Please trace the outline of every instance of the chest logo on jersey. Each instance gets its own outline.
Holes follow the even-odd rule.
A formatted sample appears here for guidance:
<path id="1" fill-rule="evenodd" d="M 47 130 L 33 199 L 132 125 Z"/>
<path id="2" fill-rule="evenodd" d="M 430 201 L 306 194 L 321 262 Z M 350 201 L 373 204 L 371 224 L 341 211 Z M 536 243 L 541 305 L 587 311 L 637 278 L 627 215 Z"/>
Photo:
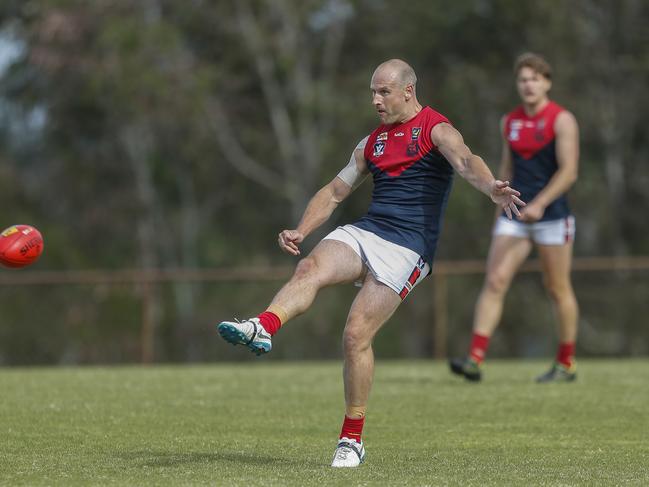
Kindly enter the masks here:
<path id="1" fill-rule="evenodd" d="M 378 141 L 386 141 L 388 137 L 388 132 L 382 132 L 380 133 L 379 133 L 376 139 Z"/>
<path id="2" fill-rule="evenodd" d="M 542 118 L 537 121 L 527 121 L 516 119 L 511 121 L 509 128 L 509 132 L 507 137 L 509 141 L 514 142 L 521 140 L 521 132 L 524 132 L 529 135 L 524 136 L 524 140 L 533 134 L 534 140 L 538 142 L 542 142 L 546 140 L 545 130 L 546 124 L 546 120 Z"/>
<path id="3" fill-rule="evenodd" d="M 414 156 L 418 154 L 419 150 L 418 140 L 421 133 L 421 127 L 413 127 L 411 130 L 411 142 L 407 145 L 406 155 L 410 157 Z"/>
<path id="4" fill-rule="evenodd" d="M 523 121 L 521 120 L 512 120 L 510 126 L 510 130 L 508 136 L 508 140 L 511 141 L 518 141 L 520 138 L 520 131 L 523 127 Z"/>
<path id="5" fill-rule="evenodd" d="M 376 157 L 383 155 L 385 148 L 385 142 L 377 139 L 373 147 L 373 156 Z"/>

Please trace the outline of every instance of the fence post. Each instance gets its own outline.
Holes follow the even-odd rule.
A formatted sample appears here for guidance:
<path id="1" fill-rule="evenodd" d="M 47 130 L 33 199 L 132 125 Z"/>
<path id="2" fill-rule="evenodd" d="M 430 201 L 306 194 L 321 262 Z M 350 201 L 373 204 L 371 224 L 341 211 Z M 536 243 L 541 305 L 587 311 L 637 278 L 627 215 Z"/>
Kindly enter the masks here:
<path id="1" fill-rule="evenodd" d="M 447 277 L 445 272 L 438 270 L 434 274 L 433 299 L 434 311 L 434 328 L 433 341 L 434 359 L 445 359 L 447 355 L 448 319 L 448 300 Z"/>
<path id="2" fill-rule="evenodd" d="M 152 364 L 154 353 L 154 327 L 155 321 L 154 312 L 155 314 L 154 306 L 155 306 L 152 287 L 154 284 L 149 280 L 145 280 L 141 283 L 142 289 L 142 307 L 141 340 L 141 364 Z"/>

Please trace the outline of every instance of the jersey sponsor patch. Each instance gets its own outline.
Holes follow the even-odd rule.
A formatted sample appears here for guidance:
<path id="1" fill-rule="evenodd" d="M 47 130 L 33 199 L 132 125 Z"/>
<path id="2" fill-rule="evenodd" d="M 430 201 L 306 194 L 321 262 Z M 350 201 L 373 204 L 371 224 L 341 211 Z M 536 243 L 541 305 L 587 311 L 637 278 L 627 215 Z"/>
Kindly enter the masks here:
<path id="1" fill-rule="evenodd" d="M 419 152 L 419 147 L 418 140 L 421 133 L 421 127 L 412 127 L 411 132 L 411 142 L 407 145 L 406 156 L 411 157 L 416 156 Z"/>
<path id="2" fill-rule="evenodd" d="M 419 151 L 419 145 L 417 141 L 414 141 L 407 145 L 406 155 L 409 157 L 412 157 L 417 155 Z"/>

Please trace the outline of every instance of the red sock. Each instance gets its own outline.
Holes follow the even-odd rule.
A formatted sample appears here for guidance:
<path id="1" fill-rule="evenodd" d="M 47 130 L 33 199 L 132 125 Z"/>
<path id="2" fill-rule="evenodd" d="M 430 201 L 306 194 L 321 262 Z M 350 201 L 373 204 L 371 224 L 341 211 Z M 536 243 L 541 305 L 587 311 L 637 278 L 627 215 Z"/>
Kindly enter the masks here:
<path id="1" fill-rule="evenodd" d="M 574 342 L 570 342 L 566 343 L 560 343 L 560 344 L 556 358 L 557 362 L 569 368 L 572 366 L 574 360 L 575 344 Z"/>
<path id="2" fill-rule="evenodd" d="M 353 439 L 360 443 L 361 440 L 361 436 L 365 418 L 364 416 L 361 418 L 350 418 L 345 415 L 344 420 L 339 438 L 345 437 L 349 439 Z"/>
<path id="3" fill-rule="evenodd" d="M 280 318 L 275 314 L 269 311 L 266 311 L 257 316 L 261 324 L 268 333 L 272 336 L 277 333 L 277 332 L 282 325 Z"/>
<path id="4" fill-rule="evenodd" d="M 490 338 L 488 337 L 474 332 L 472 338 L 469 354 L 469 357 L 475 361 L 476 363 L 481 364 L 485 357 L 488 347 Z"/>

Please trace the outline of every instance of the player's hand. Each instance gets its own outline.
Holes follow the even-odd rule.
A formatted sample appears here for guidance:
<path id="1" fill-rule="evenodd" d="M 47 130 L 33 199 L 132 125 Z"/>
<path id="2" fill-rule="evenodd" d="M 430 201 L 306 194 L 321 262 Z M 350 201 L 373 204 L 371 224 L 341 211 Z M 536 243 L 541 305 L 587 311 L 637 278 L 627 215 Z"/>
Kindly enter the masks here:
<path id="1" fill-rule="evenodd" d="M 524 208 L 521 212 L 519 219 L 524 222 L 531 223 L 540 220 L 543 216 L 545 209 L 543 206 L 537 203 L 532 202 Z"/>
<path id="2" fill-rule="evenodd" d="M 304 235 L 300 232 L 296 230 L 284 230 L 278 234 L 278 243 L 280 248 L 285 252 L 292 255 L 296 256 L 300 255 L 300 251 L 297 245 L 304 240 Z"/>
<path id="3" fill-rule="evenodd" d="M 509 186 L 509 181 L 505 181 L 495 180 L 492 185 L 490 195 L 492 201 L 502 207 L 510 221 L 512 218 L 512 213 L 520 218 L 521 214 L 518 208 L 527 205 L 519 197 L 521 193 Z"/>

